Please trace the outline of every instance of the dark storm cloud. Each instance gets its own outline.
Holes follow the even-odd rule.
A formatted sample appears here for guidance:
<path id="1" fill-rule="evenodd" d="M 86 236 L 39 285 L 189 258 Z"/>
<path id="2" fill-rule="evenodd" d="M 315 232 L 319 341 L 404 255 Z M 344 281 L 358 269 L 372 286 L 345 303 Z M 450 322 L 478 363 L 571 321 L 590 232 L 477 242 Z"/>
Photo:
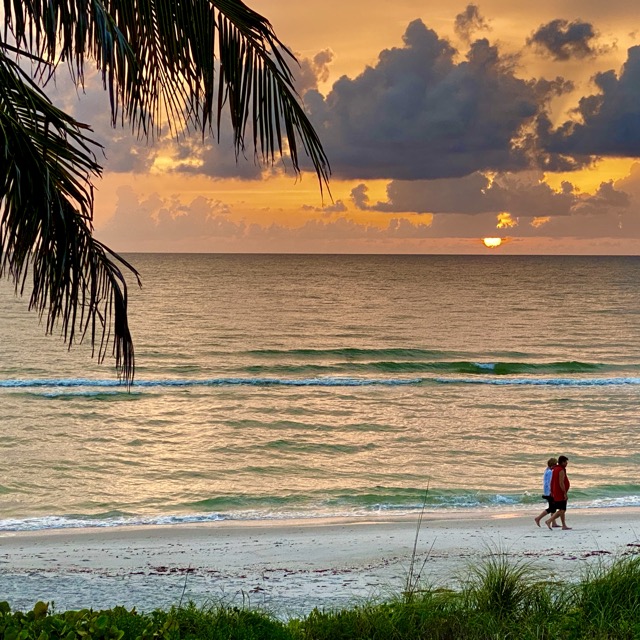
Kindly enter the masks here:
<path id="1" fill-rule="evenodd" d="M 561 61 L 573 58 L 583 59 L 595 56 L 604 50 L 597 43 L 598 34 L 590 23 L 577 20 L 571 22 L 563 19 L 556 19 L 546 24 L 541 25 L 535 33 L 527 40 L 527 44 L 534 47 L 543 54 Z"/>
<path id="2" fill-rule="evenodd" d="M 352 190 L 352 200 L 359 209 L 387 212 L 391 214 L 402 212 L 429 212 L 433 215 L 429 229 L 432 238 L 504 236 L 510 239 L 539 237 L 570 238 L 610 238 L 627 239 L 640 237 L 640 217 L 638 205 L 640 201 L 640 167 L 636 175 L 625 184 L 625 192 L 618 189 L 610 182 L 602 183 L 595 194 L 582 194 L 566 181 L 559 194 L 538 180 L 533 172 L 516 175 L 496 176 L 493 181 L 479 174 L 459 179 L 430 181 L 392 182 L 388 188 L 388 200 L 370 204 L 365 183 Z"/>
<path id="3" fill-rule="evenodd" d="M 269 171 L 271 167 L 266 167 L 250 155 L 239 154 L 237 160 L 230 131 L 223 126 L 220 131 L 227 131 L 227 135 L 222 135 L 222 139 L 218 141 L 208 136 L 203 140 L 201 135 L 196 134 L 181 137 L 179 143 L 174 144 L 172 148 L 174 165 L 172 171 L 208 176 L 215 179 L 235 178 L 245 180 L 260 180 L 264 171 Z"/>
<path id="4" fill-rule="evenodd" d="M 479 8 L 475 5 L 469 4 L 464 11 L 456 16 L 454 26 L 454 30 L 459 37 L 466 42 L 470 42 L 474 34 L 480 31 L 490 31 L 491 29 L 485 18 L 480 15 Z"/>
<path id="5" fill-rule="evenodd" d="M 385 202 L 369 203 L 366 185 L 362 184 L 352 190 L 351 197 L 357 208 L 392 213 L 406 212 L 444 214 L 457 214 L 476 215 L 488 213 L 496 214 L 506 212 L 515 217 L 533 217 L 564 216 L 576 213 L 598 212 L 629 207 L 629 197 L 625 192 L 617 190 L 612 183 L 603 183 L 594 195 L 579 194 L 569 182 L 565 182 L 561 191 L 557 192 L 540 180 L 540 175 L 531 172 L 518 175 L 508 174 L 497 176 L 492 180 L 479 172 L 462 178 L 416 181 L 392 181 L 387 188 L 387 198 Z"/>
<path id="6" fill-rule="evenodd" d="M 640 157 L 640 46 L 629 48 L 627 60 L 619 76 L 613 71 L 598 73 L 593 79 L 600 93 L 581 98 L 576 113 L 579 121 L 569 121 L 553 131 L 549 126 L 546 131 L 540 130 L 539 137 L 542 145 L 553 154 L 564 154 L 570 156 L 593 156 Z"/>
<path id="7" fill-rule="evenodd" d="M 597 213 L 589 212 L 549 218 L 537 225 L 531 218 L 521 218 L 514 227 L 499 229 L 496 223 L 496 216 L 491 214 L 481 214 L 471 217 L 459 214 L 435 215 L 430 227 L 431 237 L 463 237 L 472 238 L 498 236 L 514 241 L 524 238 L 542 237 L 549 238 L 594 239 L 605 244 L 608 239 L 630 240 L 640 238 L 640 215 L 635 211 L 610 211 Z M 614 243 L 611 250 L 617 251 Z"/>
<path id="8" fill-rule="evenodd" d="M 471 45 L 465 60 L 456 62 L 456 49 L 417 19 L 409 25 L 404 36 L 404 47 L 382 51 L 375 67 L 369 67 L 355 79 L 341 77 L 326 98 L 315 91 L 306 92 L 305 101 L 330 158 L 335 178 L 386 178 L 411 180 L 464 176 L 479 170 L 520 170 L 528 167 L 531 161 L 526 150 L 514 143 L 524 127 L 531 124 L 541 112 L 553 92 L 549 84 L 546 89 L 536 81 L 525 81 L 515 76 L 512 65 L 485 39 L 478 40 Z"/>

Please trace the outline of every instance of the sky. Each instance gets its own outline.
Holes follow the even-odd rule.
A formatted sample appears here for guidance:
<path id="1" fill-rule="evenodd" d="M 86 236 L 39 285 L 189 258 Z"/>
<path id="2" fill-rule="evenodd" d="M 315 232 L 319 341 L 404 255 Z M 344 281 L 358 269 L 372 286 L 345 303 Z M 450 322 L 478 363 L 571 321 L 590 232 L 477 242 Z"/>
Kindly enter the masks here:
<path id="1" fill-rule="evenodd" d="M 281 0 L 254 0 L 247 3 L 270 20 L 280 39 L 295 53 L 300 65 L 294 65 L 296 88 L 323 143 L 332 168 L 331 195 L 321 193 L 314 173 L 306 171 L 298 178 L 279 161 L 273 166 L 257 166 L 250 152 L 236 163 L 227 129 L 220 141 L 198 137 L 174 140 L 169 135 L 149 145 L 134 139 L 128 131 L 109 126 L 108 97 L 90 77 L 84 95 L 59 89 L 57 99 L 79 119 L 90 123 L 105 149 L 104 176 L 96 185 L 96 236 L 117 251 L 480 254 L 640 254 L 640 24 L 635 4 L 629 0 L 536 1 L 492 0 L 474 3 L 444 1 L 313 0 L 297 3 Z M 500 237 L 501 245 L 487 249 L 482 238 Z"/>

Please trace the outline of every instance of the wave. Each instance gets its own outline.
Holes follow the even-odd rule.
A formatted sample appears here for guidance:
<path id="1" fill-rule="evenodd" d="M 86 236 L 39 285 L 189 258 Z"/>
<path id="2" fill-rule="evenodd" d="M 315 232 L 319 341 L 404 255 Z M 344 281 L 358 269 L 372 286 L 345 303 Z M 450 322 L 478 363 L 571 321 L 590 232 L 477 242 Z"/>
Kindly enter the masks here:
<path id="1" fill-rule="evenodd" d="M 226 518 L 215 514 L 191 514 L 181 515 L 148 516 L 112 516 L 108 517 L 82 516 L 48 516 L 25 518 L 13 518 L 0 520 L 0 531 L 38 531 L 45 530 L 91 528 L 95 527 L 102 528 L 113 528 L 131 526 L 192 524 L 218 521 Z"/>
<path id="2" fill-rule="evenodd" d="M 347 367 L 362 367 L 399 368 L 415 366 L 417 371 L 421 366 L 426 370 L 449 370 L 453 372 L 477 371 L 490 370 L 507 375 L 511 373 L 614 371 L 621 370 L 640 371 L 640 363 L 627 363 L 623 364 L 596 362 L 586 362 L 574 360 L 543 362 L 534 361 L 543 357 L 539 354 L 514 351 L 486 351 L 481 356 L 476 352 L 433 350 L 414 348 L 378 348 L 366 349 L 345 347 L 325 349 L 259 349 L 232 353 L 215 351 L 214 355 L 224 359 L 232 355 L 252 358 L 267 363 L 254 365 L 256 369 L 278 367 L 314 367 L 318 368 Z M 279 361 L 272 365 L 273 360 Z"/>
<path id="3" fill-rule="evenodd" d="M 423 360 L 428 359 L 450 359 L 463 358 L 469 355 L 463 352 L 453 351 L 431 350 L 415 348 L 381 348 L 367 349 L 343 347 L 345 348 L 313 349 L 288 349 L 284 350 L 274 349 L 260 349 L 245 351 L 243 354 L 266 359 L 297 359 L 339 357 L 354 360 L 377 358 L 398 358 Z M 503 357 L 521 357 L 525 354 L 517 352 L 501 352 Z"/>
<path id="4" fill-rule="evenodd" d="M 291 379 L 258 377 L 252 378 L 244 378 L 224 377 L 222 378 L 194 379 L 169 379 L 135 380 L 130 387 L 135 388 L 164 387 L 205 387 L 228 386 L 361 386 L 379 385 L 389 386 L 418 384 L 422 382 L 422 378 L 353 378 L 327 377 Z M 86 387 L 90 388 L 103 387 L 125 387 L 123 382 L 116 380 L 106 380 L 79 378 L 72 379 L 22 379 L 0 380 L 0 388 L 65 388 Z"/>
<path id="5" fill-rule="evenodd" d="M 0 519 L 0 531 L 33 531 L 59 529 L 97 528 L 112 528 L 138 526 L 184 525 L 228 521 L 247 522 L 331 518 L 350 518 L 392 515 L 415 515 L 423 511 L 427 513 L 482 512 L 488 514 L 507 511 L 518 512 L 537 510 L 542 501 L 538 493 L 524 492 L 517 493 L 461 490 L 431 490 L 390 487 L 373 487 L 356 494 L 337 490 L 325 495 L 222 496 L 176 505 L 176 513 L 137 515 L 133 513 L 116 510 L 93 514 L 47 515 L 20 518 Z M 587 490 L 572 492 L 571 509 L 640 507 L 640 486 L 636 485 L 594 487 Z"/>
<path id="6" fill-rule="evenodd" d="M 315 373 L 321 375 L 346 372 L 416 373 L 431 372 L 458 374 L 491 374 L 505 376 L 519 374 L 568 374 L 597 372 L 601 373 L 616 372 L 640 372 L 640 365 L 623 365 L 566 361 L 543 363 L 511 362 L 477 362 L 464 360 L 450 361 L 398 361 L 381 360 L 365 362 L 347 362 L 323 364 L 318 363 L 250 365 L 243 368 L 245 372 L 257 374 L 271 373 L 284 374 L 300 374 Z"/>
<path id="7" fill-rule="evenodd" d="M 52 391 L 37 394 L 43 397 L 52 398 L 65 400 L 66 399 L 70 400 L 77 397 L 85 397 L 97 400 L 111 400 L 115 397 L 122 399 L 130 400 L 135 399 L 141 395 L 140 392 L 128 392 L 125 390 L 120 391 L 102 390 L 91 391 L 87 390 L 71 391 L 57 389 Z"/>
<path id="8" fill-rule="evenodd" d="M 508 385 L 531 386 L 581 387 L 608 386 L 631 386 L 640 385 L 640 377 L 589 378 L 455 378 L 438 378 L 434 380 L 438 384 L 459 384 L 492 385 L 503 386 Z"/>
<path id="9" fill-rule="evenodd" d="M 398 386 L 432 384 L 459 385 L 510 385 L 533 386 L 582 387 L 607 386 L 631 386 L 640 385 L 640 377 L 486 377 L 408 377 L 404 378 L 319 376 L 310 378 L 240 377 L 228 377 L 199 379 L 195 378 L 175 379 L 157 379 L 137 380 L 132 383 L 130 391 L 135 394 L 137 389 L 154 388 L 222 387 L 231 386 L 278 387 L 352 387 L 375 386 Z M 125 389 L 125 385 L 117 380 L 109 380 L 75 378 L 71 379 L 18 379 L 0 380 L 0 388 L 26 390 L 55 389 L 38 395 L 53 398 L 75 396 L 85 396 L 107 399 L 113 396 L 132 397 L 127 391 L 113 392 L 98 392 L 86 390 L 119 387 Z M 61 389 L 86 389 L 70 392 Z"/>

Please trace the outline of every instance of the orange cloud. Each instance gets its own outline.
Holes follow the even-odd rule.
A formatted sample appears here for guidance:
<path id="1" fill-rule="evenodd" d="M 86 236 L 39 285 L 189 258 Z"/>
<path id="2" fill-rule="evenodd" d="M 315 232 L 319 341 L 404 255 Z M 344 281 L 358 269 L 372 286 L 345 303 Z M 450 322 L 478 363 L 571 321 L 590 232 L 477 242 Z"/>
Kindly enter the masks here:
<path id="1" fill-rule="evenodd" d="M 535 217 L 530 223 L 532 227 L 537 228 L 538 228 L 549 222 L 552 219 L 549 217 Z"/>
<path id="2" fill-rule="evenodd" d="M 496 226 L 497 229 L 507 228 L 511 228 L 517 226 L 518 221 L 513 219 L 510 213 L 506 212 L 502 212 L 497 215 L 498 224 Z"/>

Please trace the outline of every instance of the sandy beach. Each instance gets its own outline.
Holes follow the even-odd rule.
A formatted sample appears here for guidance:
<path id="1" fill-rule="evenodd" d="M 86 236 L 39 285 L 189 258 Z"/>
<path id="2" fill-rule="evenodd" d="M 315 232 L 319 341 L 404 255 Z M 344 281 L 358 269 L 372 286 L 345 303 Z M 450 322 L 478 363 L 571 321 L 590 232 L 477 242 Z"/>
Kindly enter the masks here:
<path id="1" fill-rule="evenodd" d="M 369 519 L 280 522 L 224 522 L 195 526 L 124 527 L 0 534 L 0 599 L 7 599 L 14 609 L 30 609 L 37 600 L 54 601 L 56 609 L 105 608 L 120 605 L 142 611 L 193 601 L 199 604 L 244 604 L 264 608 L 279 616 L 302 615 L 314 608 L 339 608 L 367 600 L 388 598 L 402 591 L 408 574 L 417 531 L 417 518 L 390 518 L 384 516 Z M 573 509 L 568 515 L 571 532 L 535 527 L 532 513 L 513 512 L 425 514 L 418 536 L 416 569 L 427 584 L 454 587 L 467 575 L 468 568 L 493 552 L 505 553 L 514 561 L 531 562 L 543 578 L 576 579 L 589 564 L 640 550 L 640 509 Z"/>

